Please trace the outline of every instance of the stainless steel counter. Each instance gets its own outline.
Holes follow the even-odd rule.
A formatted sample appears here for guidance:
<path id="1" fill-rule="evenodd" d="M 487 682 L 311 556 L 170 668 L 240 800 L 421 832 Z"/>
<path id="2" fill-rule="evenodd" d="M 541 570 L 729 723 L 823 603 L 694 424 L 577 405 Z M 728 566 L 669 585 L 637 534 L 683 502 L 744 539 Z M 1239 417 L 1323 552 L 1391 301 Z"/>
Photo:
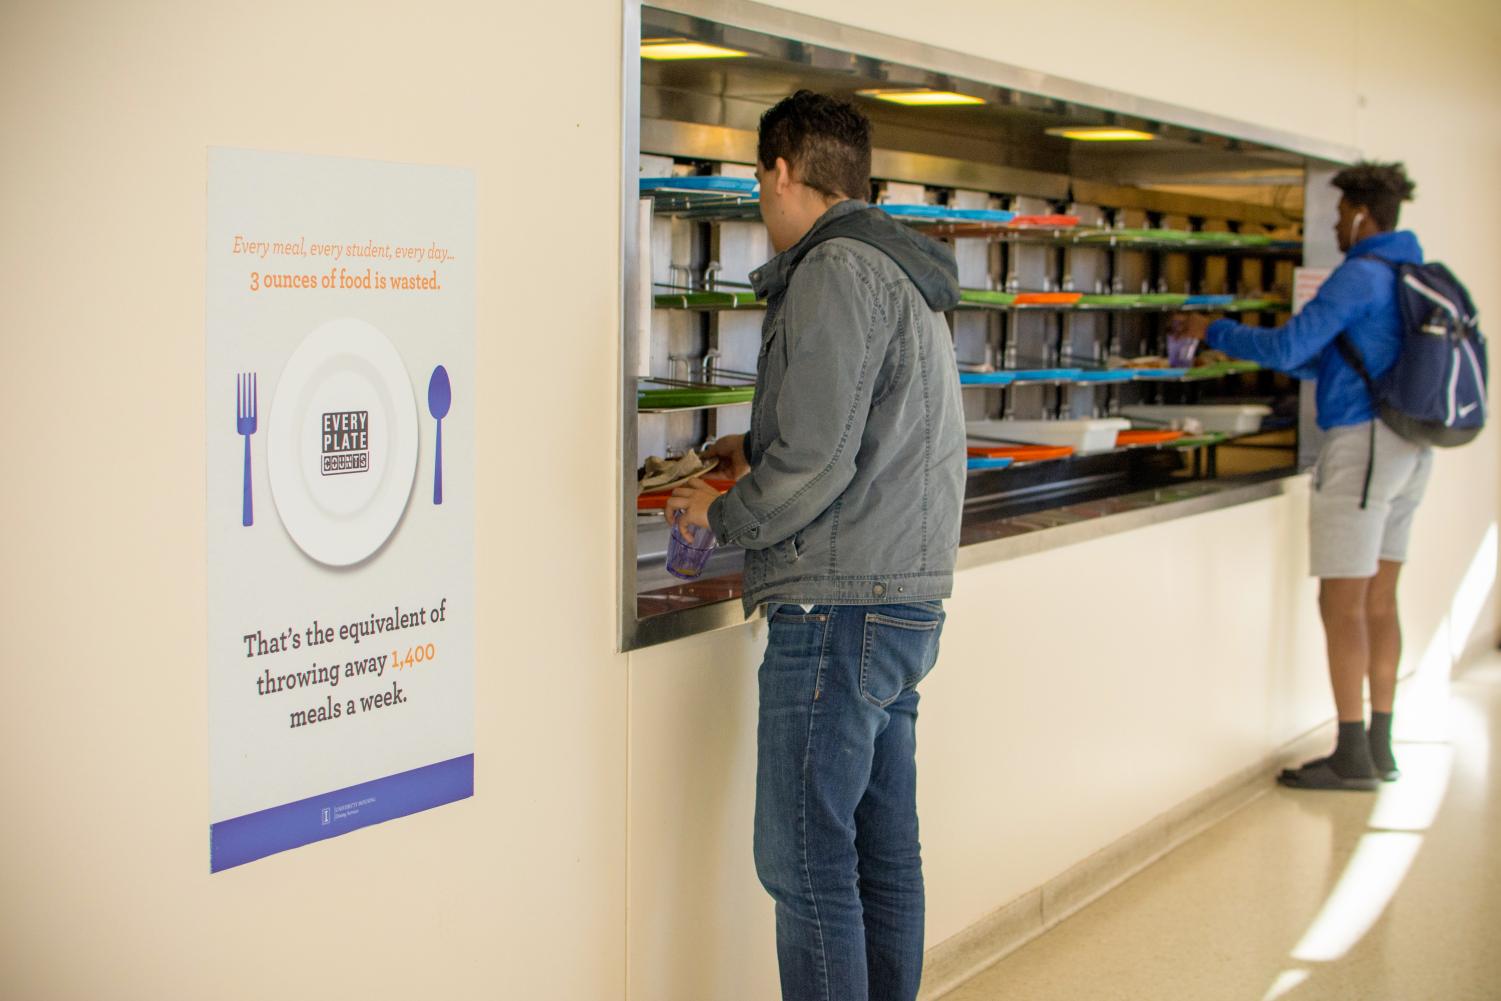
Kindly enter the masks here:
<path id="1" fill-rule="evenodd" d="M 1297 472 L 1280 471 L 1216 480 L 1196 480 L 1014 516 L 991 518 L 967 512 L 957 566 L 958 572 L 1137 529 L 1144 526 L 1268 499 L 1285 493 Z M 637 649 L 747 622 L 741 608 L 739 572 L 726 575 L 696 582 L 676 582 L 639 595 L 636 634 L 624 649 Z M 644 544 L 637 571 L 643 581 L 659 569 L 665 550 L 665 534 L 659 548 Z M 739 550 L 726 550 L 719 558 L 725 562 L 719 573 L 740 557 Z"/>

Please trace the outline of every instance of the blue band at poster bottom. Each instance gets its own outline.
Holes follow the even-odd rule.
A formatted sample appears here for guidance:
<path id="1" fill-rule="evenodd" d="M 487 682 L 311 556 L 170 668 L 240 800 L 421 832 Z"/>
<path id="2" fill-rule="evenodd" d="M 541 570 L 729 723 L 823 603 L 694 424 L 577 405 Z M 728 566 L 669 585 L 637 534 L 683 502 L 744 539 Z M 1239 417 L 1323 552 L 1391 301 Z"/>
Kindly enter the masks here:
<path id="1" fill-rule="evenodd" d="M 472 796 L 474 756 L 470 754 L 210 825 L 211 872 L 217 872 L 276 853 Z"/>

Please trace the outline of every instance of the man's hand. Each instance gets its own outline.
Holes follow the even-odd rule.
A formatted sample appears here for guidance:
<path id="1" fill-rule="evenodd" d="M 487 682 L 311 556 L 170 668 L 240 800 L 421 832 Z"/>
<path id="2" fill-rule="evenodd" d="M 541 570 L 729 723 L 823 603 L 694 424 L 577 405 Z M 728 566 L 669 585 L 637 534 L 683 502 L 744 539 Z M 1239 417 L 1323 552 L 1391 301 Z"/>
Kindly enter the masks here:
<path id="1" fill-rule="evenodd" d="M 696 478 L 675 488 L 667 501 L 663 514 L 670 527 L 681 511 L 681 524 L 685 530 L 690 526 L 709 530 L 708 509 L 713 500 L 719 496 L 718 491 L 704 483 L 701 479 Z"/>
<path id="2" fill-rule="evenodd" d="M 744 452 L 743 433 L 719 438 L 700 454 L 705 458 L 716 457 L 720 459 L 716 472 L 724 474 L 735 480 L 739 480 L 751 471 Z"/>
<path id="3" fill-rule="evenodd" d="M 1169 320 L 1168 331 L 1171 335 L 1190 338 L 1201 341 L 1205 340 L 1208 328 L 1211 322 L 1209 317 L 1201 313 L 1177 313 Z"/>

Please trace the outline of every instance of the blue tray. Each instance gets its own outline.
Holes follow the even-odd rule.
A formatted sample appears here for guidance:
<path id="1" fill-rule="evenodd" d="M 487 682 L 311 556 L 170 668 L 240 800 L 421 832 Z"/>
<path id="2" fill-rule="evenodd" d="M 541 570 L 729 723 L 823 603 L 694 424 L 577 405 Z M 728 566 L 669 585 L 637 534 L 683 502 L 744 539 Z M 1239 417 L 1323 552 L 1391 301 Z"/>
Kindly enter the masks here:
<path id="1" fill-rule="evenodd" d="M 1156 369 L 1132 369 L 1134 379 L 1147 381 L 1156 380 L 1164 380 L 1181 379 L 1189 370 L 1185 368 L 1160 368 Z"/>
<path id="2" fill-rule="evenodd" d="M 1183 305 L 1188 307 L 1207 306 L 1218 306 L 1227 305 L 1234 301 L 1235 296 L 1226 294 L 1215 294 L 1213 295 L 1190 295 L 1184 300 Z"/>
<path id="3" fill-rule="evenodd" d="M 1080 373 L 1076 381 L 1083 383 L 1093 383 L 1097 384 L 1127 382 L 1132 381 L 1134 377 L 1133 371 L 1128 369 L 1115 369 L 1111 370 L 1085 370 Z"/>
<path id="4" fill-rule="evenodd" d="M 1015 374 L 1016 382 L 1042 382 L 1075 381 L 1083 374 L 1083 370 L 1076 368 L 1055 368 L 1051 369 L 1018 370 Z"/>
<path id="5" fill-rule="evenodd" d="M 1017 213 L 1005 210 L 977 209 L 949 209 L 949 214 L 962 221 L 981 222 L 1007 223 L 1016 218 Z"/>
<path id="6" fill-rule="evenodd" d="M 1011 384 L 1016 378 L 1017 373 L 1010 371 L 999 371 L 986 373 L 974 372 L 960 372 L 959 377 L 961 385 L 984 385 L 1003 386 Z"/>
<path id="7" fill-rule="evenodd" d="M 1014 459 L 1008 457 L 994 458 L 972 457 L 967 459 L 967 467 L 969 471 L 1004 469 L 1013 463 Z"/>
<path id="8" fill-rule="evenodd" d="M 1002 210 L 960 209 L 924 204 L 883 204 L 878 206 L 894 216 L 937 221 L 1006 223 L 1015 218 L 1016 213 Z"/>
<path id="9" fill-rule="evenodd" d="M 755 179 L 720 176 L 684 176 L 674 177 L 639 178 L 640 190 L 644 192 L 663 189 L 735 193 L 748 195 L 755 193 L 758 183 Z"/>

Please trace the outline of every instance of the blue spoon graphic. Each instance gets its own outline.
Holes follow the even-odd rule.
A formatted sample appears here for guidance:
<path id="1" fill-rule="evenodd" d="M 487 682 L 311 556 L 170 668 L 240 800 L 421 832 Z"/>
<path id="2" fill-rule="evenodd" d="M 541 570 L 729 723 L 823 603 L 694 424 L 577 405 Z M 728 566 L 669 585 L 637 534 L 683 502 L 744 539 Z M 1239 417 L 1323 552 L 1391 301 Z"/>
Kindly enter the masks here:
<path id="1" fill-rule="evenodd" d="M 435 471 L 433 503 L 440 506 L 443 502 L 442 449 L 442 419 L 448 414 L 451 404 L 451 388 L 448 374 L 443 366 L 439 365 L 433 370 L 428 389 L 428 404 L 430 412 L 437 422 Z"/>

